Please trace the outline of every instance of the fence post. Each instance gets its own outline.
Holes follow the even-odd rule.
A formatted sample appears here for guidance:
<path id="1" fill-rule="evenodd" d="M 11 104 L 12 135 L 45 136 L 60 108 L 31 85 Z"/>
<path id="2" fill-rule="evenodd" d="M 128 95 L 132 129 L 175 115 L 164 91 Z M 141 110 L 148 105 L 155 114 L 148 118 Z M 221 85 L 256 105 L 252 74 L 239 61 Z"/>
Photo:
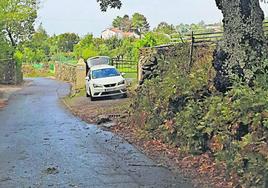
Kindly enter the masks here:
<path id="1" fill-rule="evenodd" d="M 191 37 L 191 41 L 190 52 L 189 65 L 188 72 L 190 73 L 191 68 L 193 63 L 193 57 L 194 43 L 195 42 L 194 39 L 194 33 L 192 30 Z"/>

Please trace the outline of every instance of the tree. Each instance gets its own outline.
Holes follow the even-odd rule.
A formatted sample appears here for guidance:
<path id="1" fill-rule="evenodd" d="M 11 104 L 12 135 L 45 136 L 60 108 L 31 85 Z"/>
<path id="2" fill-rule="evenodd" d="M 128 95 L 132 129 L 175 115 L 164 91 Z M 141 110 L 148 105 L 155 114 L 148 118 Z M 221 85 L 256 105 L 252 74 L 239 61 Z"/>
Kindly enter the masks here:
<path id="1" fill-rule="evenodd" d="M 12 56 L 13 50 L 9 44 L 6 40 L 5 36 L 4 35 L 0 33 L 0 59 L 5 59 L 10 58 L 11 54 Z"/>
<path id="2" fill-rule="evenodd" d="M 119 28 L 121 31 L 123 27 L 122 28 L 123 18 L 119 16 L 118 16 L 113 20 L 112 24 L 114 28 Z"/>
<path id="3" fill-rule="evenodd" d="M 217 7 L 221 10 L 223 15 L 224 37 L 223 43 L 219 47 L 217 51 L 215 51 L 213 64 L 217 74 L 214 80 L 215 86 L 218 90 L 224 92 L 229 89 L 232 85 L 233 80 L 239 79 L 251 86 L 253 82 L 256 73 L 259 73 L 258 68 L 263 61 L 263 58 L 267 57 L 267 48 L 263 28 L 264 13 L 261 8 L 258 0 L 216 0 Z"/>
<path id="4" fill-rule="evenodd" d="M 100 6 L 102 11 L 106 11 L 109 7 L 112 8 L 120 8 L 122 5 L 121 0 L 98 0 L 96 1 L 100 3 Z"/>
<path id="5" fill-rule="evenodd" d="M 197 24 L 182 24 L 182 23 L 176 26 L 176 29 L 179 33 L 184 34 L 190 33 L 190 31 L 193 31 L 195 33 L 199 33 L 210 32 L 210 30 L 206 28 L 205 22 L 203 21 L 202 21 Z"/>
<path id="6" fill-rule="evenodd" d="M 37 4 L 37 0 L 1 0 L 0 7 L 1 12 L 0 16 L 1 28 L 3 33 L 9 40 L 12 46 L 15 47 L 18 43 L 26 40 L 29 39 L 34 32 L 34 24 L 35 20 L 37 17 L 37 11 L 38 7 Z"/>
<path id="7" fill-rule="evenodd" d="M 94 39 L 92 34 L 87 34 L 82 40 L 81 39 L 79 43 L 74 46 L 74 52 L 77 58 L 81 58 L 81 57 L 85 59 L 86 60 L 90 57 L 97 55 L 97 51 L 95 50 L 95 46 L 93 41 Z"/>
<path id="8" fill-rule="evenodd" d="M 146 17 L 143 15 L 138 13 L 134 13 L 132 17 L 132 29 L 137 32 L 136 33 L 140 34 L 140 35 L 149 31 L 150 27 Z"/>
<path id="9" fill-rule="evenodd" d="M 50 47 L 48 41 L 49 37 L 45 30 L 42 26 L 42 24 L 40 24 L 36 32 L 32 35 L 31 40 L 29 40 L 19 44 L 16 48 L 16 50 L 14 55 L 16 60 L 19 60 L 20 62 L 27 63 L 36 63 L 44 61 L 48 59 L 47 57 L 50 55 Z M 20 58 L 18 57 L 19 55 L 20 57 Z"/>
<path id="10" fill-rule="evenodd" d="M 139 13 L 134 13 L 131 19 L 128 15 L 124 15 L 123 17 L 118 16 L 113 20 L 112 24 L 114 28 L 117 28 L 121 30 L 126 32 L 130 32 L 135 31 L 136 33 L 141 35 L 142 34 L 148 32 L 150 27 L 146 17 L 143 15 Z"/>
<path id="11" fill-rule="evenodd" d="M 124 15 L 123 17 L 118 16 L 114 19 L 112 24 L 113 26 L 114 27 L 126 32 L 130 32 L 132 29 L 132 21 L 128 15 Z"/>
<path id="12" fill-rule="evenodd" d="M 162 22 L 153 30 L 156 32 L 162 33 L 170 35 L 176 33 L 176 29 L 175 28 L 172 24 L 168 24 L 167 22 Z"/>
<path id="13" fill-rule="evenodd" d="M 58 47 L 58 36 L 56 36 L 55 34 L 53 35 L 52 36 L 48 38 L 47 42 L 49 46 L 50 56 L 57 54 L 59 52 Z"/>
<path id="14" fill-rule="evenodd" d="M 48 41 L 49 37 L 49 36 L 43 27 L 41 23 L 33 35 L 31 40 L 24 44 L 31 48 L 37 50 L 37 49 L 41 50 L 42 49 L 45 53 L 48 56 L 50 52 L 50 49 Z"/>
<path id="15" fill-rule="evenodd" d="M 116 37 L 112 37 L 112 38 L 105 40 L 105 43 L 109 50 L 112 50 L 117 48 L 121 46 L 122 44 L 122 39 L 120 39 Z"/>
<path id="16" fill-rule="evenodd" d="M 58 49 L 62 52 L 73 52 L 73 50 L 74 46 L 78 43 L 80 39 L 78 35 L 74 33 L 65 33 L 58 36 Z"/>
<path id="17" fill-rule="evenodd" d="M 11 47 L 6 39 L 6 38 L 3 32 L 2 33 L 3 29 L 3 23 L 2 21 L 4 17 L 4 15 L 2 11 L 0 11 L 0 59 L 5 59 L 9 57 L 10 57 L 13 51 Z M 3 7 L 3 2 L 5 1 L 0 1 L 0 7 Z"/>
<path id="18" fill-rule="evenodd" d="M 176 29 L 179 33 L 183 34 L 190 33 L 188 32 L 192 29 L 191 28 L 189 24 L 184 24 L 182 23 L 178 25 L 177 24 Z"/>

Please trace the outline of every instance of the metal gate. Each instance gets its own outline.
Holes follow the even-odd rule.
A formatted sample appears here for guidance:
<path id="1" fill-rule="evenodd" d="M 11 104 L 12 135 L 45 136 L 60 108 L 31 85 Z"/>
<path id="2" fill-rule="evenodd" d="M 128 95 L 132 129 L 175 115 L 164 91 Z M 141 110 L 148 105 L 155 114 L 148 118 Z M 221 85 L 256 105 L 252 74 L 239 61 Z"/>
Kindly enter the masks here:
<path id="1" fill-rule="evenodd" d="M 120 72 L 129 73 L 137 73 L 138 71 L 138 63 L 135 61 L 123 59 L 113 58 L 111 60 L 111 65 L 116 67 Z"/>

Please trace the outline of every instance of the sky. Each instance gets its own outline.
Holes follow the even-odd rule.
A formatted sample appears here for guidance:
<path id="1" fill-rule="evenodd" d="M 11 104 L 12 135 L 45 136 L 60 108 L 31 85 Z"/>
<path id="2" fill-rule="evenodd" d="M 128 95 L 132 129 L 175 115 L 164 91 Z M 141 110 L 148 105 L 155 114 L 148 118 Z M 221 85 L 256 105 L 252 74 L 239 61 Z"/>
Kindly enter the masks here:
<path id="1" fill-rule="evenodd" d="M 152 28 L 156 26 L 163 21 L 176 25 L 183 23 L 191 24 L 200 22 L 202 20 L 208 23 L 214 23 L 219 22 L 223 19 L 221 13 L 217 8 L 215 4 L 215 0 L 140 0 L 123 0 L 123 6 L 120 10 L 116 9 L 110 9 L 106 12 L 101 12 L 98 3 L 94 0 L 41 0 L 40 8 L 38 12 L 38 18 L 36 24 L 38 26 L 40 22 L 50 35 L 55 34 L 59 34 L 67 32 L 73 32 L 78 34 L 81 36 L 91 33 L 98 37 L 104 29 L 111 27 L 111 23 L 116 16 L 122 16 L 126 14 L 131 15 L 136 12 L 138 12 L 146 16 Z M 265 15 L 268 16 L 268 4 L 262 4 Z"/>

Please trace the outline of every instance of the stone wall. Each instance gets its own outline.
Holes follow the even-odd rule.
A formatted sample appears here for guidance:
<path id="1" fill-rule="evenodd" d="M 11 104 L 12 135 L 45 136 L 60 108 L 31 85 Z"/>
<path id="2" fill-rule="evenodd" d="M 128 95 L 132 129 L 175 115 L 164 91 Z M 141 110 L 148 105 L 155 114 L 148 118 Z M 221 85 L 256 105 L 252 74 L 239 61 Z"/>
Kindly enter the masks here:
<path id="1" fill-rule="evenodd" d="M 55 64 L 55 78 L 58 80 L 65 81 L 71 83 L 72 87 L 72 92 L 74 92 L 78 90 L 83 89 L 85 86 L 86 69 L 86 65 L 84 61 L 83 60 L 79 60 L 78 64 L 72 64 L 57 62 Z"/>
<path id="2" fill-rule="evenodd" d="M 167 45 L 163 46 L 158 46 L 150 48 L 144 48 L 140 50 L 139 69 L 139 83 L 142 84 L 146 79 L 150 79 L 154 77 L 157 73 L 156 74 L 158 67 L 158 58 L 159 60 L 160 56 L 164 56 L 168 53 L 174 50 L 175 46 L 171 45 Z"/>
<path id="3" fill-rule="evenodd" d="M 139 69 L 139 82 L 140 86 L 146 79 L 150 79 L 158 75 L 159 71 L 159 61 L 161 58 L 161 62 L 165 62 L 170 57 L 174 57 L 187 59 L 189 65 L 190 66 L 190 45 L 188 48 L 187 44 L 175 44 L 173 45 L 166 45 L 158 46 L 150 48 L 143 48 L 140 50 Z M 207 57 L 202 56 L 208 53 L 212 60 L 213 53 L 213 49 L 209 46 L 205 45 L 200 45 L 194 47 L 192 59 L 192 64 L 194 64 L 198 61 L 199 62 L 206 61 Z M 179 48 L 186 48 L 186 50 L 181 50 L 179 51 L 184 53 L 183 54 L 179 54 L 177 53 Z M 211 61 L 209 62 L 205 62 L 207 63 L 211 63 Z M 190 68 L 189 66 L 189 70 L 191 69 L 191 66 Z"/>
<path id="4" fill-rule="evenodd" d="M 20 84 L 23 80 L 23 75 L 21 70 L 21 66 L 16 63 L 15 61 L 10 59 L 11 60 L 0 60 L 0 84 Z"/>
<path id="5" fill-rule="evenodd" d="M 60 62 L 56 62 L 55 65 L 55 78 L 59 80 L 68 82 L 73 83 L 75 82 L 76 78 L 75 69 L 76 71 L 76 66 L 71 64 L 62 63 Z"/>

